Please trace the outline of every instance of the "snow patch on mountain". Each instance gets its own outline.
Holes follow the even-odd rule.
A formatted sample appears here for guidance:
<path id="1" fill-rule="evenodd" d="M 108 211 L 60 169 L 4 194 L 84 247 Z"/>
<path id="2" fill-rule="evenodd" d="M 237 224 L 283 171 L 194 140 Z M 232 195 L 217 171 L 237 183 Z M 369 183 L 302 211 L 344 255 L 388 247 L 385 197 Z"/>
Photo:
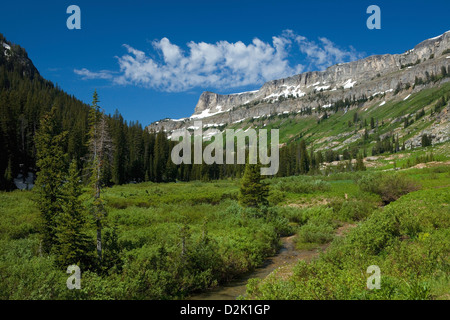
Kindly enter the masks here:
<path id="1" fill-rule="evenodd" d="M 356 81 L 352 81 L 352 79 L 348 79 L 343 85 L 344 89 L 349 89 L 353 87 L 356 83 Z"/>
<path id="2" fill-rule="evenodd" d="M 283 85 L 280 87 L 282 87 L 286 88 L 282 91 L 273 93 L 265 97 L 264 100 L 270 100 L 268 99 L 276 100 L 280 97 L 282 96 L 285 98 L 291 96 L 299 98 L 304 96 L 307 93 L 305 93 L 300 89 L 301 85 L 293 86 L 294 85 L 290 86 Z"/>
<path id="3" fill-rule="evenodd" d="M 318 82 L 314 83 L 310 85 L 307 86 L 307 88 L 308 88 L 312 86 L 317 86 L 321 84 L 321 82 Z"/>
<path id="4" fill-rule="evenodd" d="M 217 112 L 210 112 L 210 109 L 206 109 L 201 112 L 202 113 L 195 115 L 193 115 L 189 118 L 194 119 L 201 119 L 207 117 L 208 117 L 224 112 L 229 111 L 227 110 L 222 111 L 222 108 L 218 106 L 219 111 Z"/>
<path id="5" fill-rule="evenodd" d="M 388 90 L 380 92 L 374 92 L 376 93 L 372 94 L 372 97 L 379 95 L 385 94 L 389 92 L 393 92 L 395 90 L 391 89 L 388 89 Z"/>
<path id="6" fill-rule="evenodd" d="M 11 47 L 7 44 L 3 42 L 2 41 L 2 45 L 6 50 L 5 49 L 4 53 L 8 58 L 11 55 L 10 50 L 11 52 Z"/>
<path id="7" fill-rule="evenodd" d="M 239 95 L 251 93 L 255 93 L 259 92 L 259 90 L 255 90 L 253 91 L 249 91 L 237 93 L 233 93 L 229 95 Z"/>
<path id="8" fill-rule="evenodd" d="M 318 90 L 316 91 L 327 90 L 331 87 L 329 85 L 327 86 L 319 86 L 314 89 Z"/>

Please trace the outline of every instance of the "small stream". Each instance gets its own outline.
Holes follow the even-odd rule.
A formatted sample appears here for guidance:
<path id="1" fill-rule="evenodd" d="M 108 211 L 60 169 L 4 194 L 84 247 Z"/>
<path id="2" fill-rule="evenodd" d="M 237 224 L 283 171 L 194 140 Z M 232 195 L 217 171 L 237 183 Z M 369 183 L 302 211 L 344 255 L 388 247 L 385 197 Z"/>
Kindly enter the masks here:
<path id="1" fill-rule="evenodd" d="M 296 250 L 293 236 L 281 238 L 282 246 L 276 255 L 265 260 L 262 266 L 249 273 L 227 283 L 206 291 L 192 296 L 187 299 L 192 300 L 234 300 L 241 295 L 244 295 L 246 291 L 246 287 L 247 283 L 250 278 L 258 278 L 263 279 L 276 269 L 284 265 L 293 263 L 301 259 L 309 261 L 312 258 L 317 255 L 317 250 Z"/>

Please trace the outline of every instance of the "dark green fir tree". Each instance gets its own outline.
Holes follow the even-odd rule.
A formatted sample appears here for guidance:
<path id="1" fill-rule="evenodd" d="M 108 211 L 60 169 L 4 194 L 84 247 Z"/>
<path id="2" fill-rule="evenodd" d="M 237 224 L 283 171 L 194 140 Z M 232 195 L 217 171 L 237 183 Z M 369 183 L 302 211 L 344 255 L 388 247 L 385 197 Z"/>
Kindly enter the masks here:
<path id="1" fill-rule="evenodd" d="M 262 177 L 260 171 L 261 166 L 258 164 L 249 164 L 247 163 L 245 167 L 244 175 L 242 179 L 240 188 L 239 197 L 239 203 L 244 207 L 255 207 L 264 206 L 268 204 L 268 200 L 267 199 L 269 191 L 269 186 L 262 181 Z"/>
<path id="2" fill-rule="evenodd" d="M 56 229 L 55 220 L 57 216 L 62 210 L 62 188 L 66 175 L 66 154 L 63 147 L 65 144 L 67 132 L 62 132 L 56 117 L 57 108 L 53 107 L 49 113 L 42 118 L 40 128 L 37 133 L 35 139 L 37 160 L 36 164 L 39 169 L 36 182 L 37 196 L 37 205 L 41 213 L 42 221 L 42 249 L 46 252 L 50 252 L 51 248 L 56 242 Z"/>
<path id="3" fill-rule="evenodd" d="M 60 267 L 65 268 L 70 265 L 78 265 L 83 269 L 90 269 L 93 259 L 93 254 L 94 244 L 93 239 L 89 238 L 85 232 L 86 224 L 86 212 L 81 200 L 82 190 L 81 182 L 75 159 L 70 165 L 67 180 L 63 187 L 62 200 L 62 213 L 56 217 L 56 232 L 57 242 L 55 246 L 56 262 Z"/>

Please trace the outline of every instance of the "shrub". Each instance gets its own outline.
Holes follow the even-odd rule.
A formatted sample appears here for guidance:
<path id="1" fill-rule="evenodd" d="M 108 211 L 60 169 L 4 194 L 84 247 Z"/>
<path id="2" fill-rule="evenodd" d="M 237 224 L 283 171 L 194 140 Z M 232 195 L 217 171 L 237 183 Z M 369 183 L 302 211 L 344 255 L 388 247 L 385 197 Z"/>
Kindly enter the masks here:
<path id="1" fill-rule="evenodd" d="M 323 244 L 331 241 L 334 237 L 334 230 L 337 226 L 337 223 L 333 219 L 333 210 L 329 208 L 316 207 L 305 210 L 304 214 L 308 219 L 307 223 L 300 228 L 298 233 L 298 237 L 297 241 L 301 243 L 306 243 Z"/>
<path id="2" fill-rule="evenodd" d="M 298 241 L 302 243 L 306 243 L 323 244 L 329 242 L 333 239 L 334 235 L 334 229 L 332 225 L 328 221 L 321 219 L 313 218 L 305 225 L 301 227 L 298 233 Z"/>
<path id="3" fill-rule="evenodd" d="M 365 218 L 372 212 L 373 208 L 372 204 L 370 202 L 361 200 L 355 201 L 347 201 L 343 202 L 342 206 L 338 213 L 339 218 L 344 221 L 351 222 L 355 221 L 359 221 Z"/>
<path id="4" fill-rule="evenodd" d="M 269 208 L 268 211 L 266 221 L 270 223 L 273 226 L 276 233 L 281 236 L 287 236 L 292 235 L 294 231 L 291 225 L 289 224 L 289 220 L 285 217 L 279 212 L 278 208 Z"/>
<path id="5" fill-rule="evenodd" d="M 358 248 L 362 251 L 371 254 L 378 254 L 386 247 L 390 245 L 393 240 L 400 235 L 399 225 L 396 218 L 395 210 L 389 209 L 377 211 L 373 214 L 360 226 L 352 230 L 347 236 L 348 242 L 353 247 Z"/>
<path id="6" fill-rule="evenodd" d="M 274 206 L 282 202 L 285 198 L 285 194 L 279 190 L 275 189 L 274 190 L 270 190 L 269 194 L 268 199 L 270 205 Z"/>
<path id="7" fill-rule="evenodd" d="M 371 174 L 362 177 L 358 182 L 359 187 L 363 191 L 374 193 L 380 195 L 383 202 L 386 204 L 396 200 L 402 196 L 410 192 L 418 190 L 419 186 L 411 179 L 403 175 L 399 174 Z"/>

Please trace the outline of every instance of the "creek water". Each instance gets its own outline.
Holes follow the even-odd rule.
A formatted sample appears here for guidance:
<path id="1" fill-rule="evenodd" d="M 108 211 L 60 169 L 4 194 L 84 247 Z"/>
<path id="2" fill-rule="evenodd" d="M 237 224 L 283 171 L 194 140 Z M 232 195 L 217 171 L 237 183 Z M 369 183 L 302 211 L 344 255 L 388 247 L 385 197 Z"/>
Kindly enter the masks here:
<path id="1" fill-rule="evenodd" d="M 201 293 L 192 296 L 187 299 L 192 300 L 234 300 L 240 296 L 245 295 L 247 282 L 251 278 L 258 278 L 263 279 L 276 269 L 285 265 L 291 264 L 301 259 L 308 261 L 319 253 L 315 250 L 296 250 L 293 236 L 281 238 L 282 246 L 276 255 L 265 260 L 262 266 L 259 267 L 252 272 L 244 275 L 239 278 Z"/>

